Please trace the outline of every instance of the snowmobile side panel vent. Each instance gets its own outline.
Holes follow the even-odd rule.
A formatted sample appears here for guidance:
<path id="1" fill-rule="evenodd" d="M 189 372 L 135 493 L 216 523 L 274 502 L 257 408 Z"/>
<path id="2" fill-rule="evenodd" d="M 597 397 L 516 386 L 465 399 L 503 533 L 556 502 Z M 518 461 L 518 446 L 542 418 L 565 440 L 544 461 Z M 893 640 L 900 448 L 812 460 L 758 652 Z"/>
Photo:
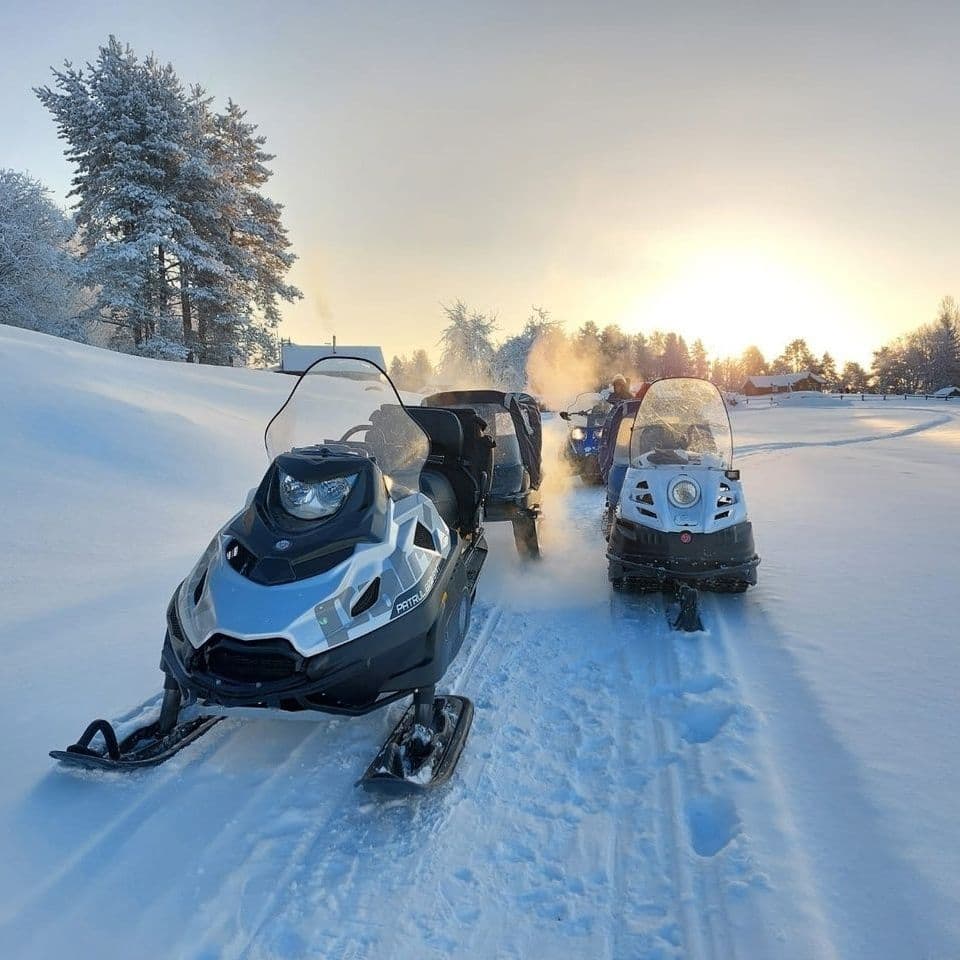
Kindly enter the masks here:
<path id="1" fill-rule="evenodd" d="M 652 506 L 654 502 L 652 495 L 648 493 L 647 493 L 635 498 L 637 503 L 643 503 Z"/>
<path id="2" fill-rule="evenodd" d="M 645 480 L 641 480 L 636 485 L 637 489 L 641 489 L 645 490 L 649 489 L 649 483 Z"/>
<path id="3" fill-rule="evenodd" d="M 351 617 L 356 617 L 370 609 L 376 602 L 379 597 L 380 583 L 380 578 L 376 577 L 363 592 L 354 605 L 351 610 Z"/>
<path id="4" fill-rule="evenodd" d="M 233 569 L 245 577 L 249 577 L 252 569 L 255 564 L 257 559 L 255 555 L 236 539 L 232 539 L 226 546 L 225 555 L 228 562 Z"/>
<path id="5" fill-rule="evenodd" d="M 205 570 L 201 576 L 193 593 L 193 600 L 195 606 L 199 604 L 206 583 L 207 573 Z"/>
<path id="6" fill-rule="evenodd" d="M 279 638 L 244 642 L 223 634 L 216 634 L 203 647 L 201 653 L 207 669 L 212 676 L 231 681 L 245 683 L 278 681 L 293 677 L 301 667 L 303 660 L 285 639 Z"/>
<path id="7" fill-rule="evenodd" d="M 657 519 L 658 515 L 654 512 L 645 508 L 641 508 L 639 512 L 641 515 L 656 519 Z"/>
<path id="8" fill-rule="evenodd" d="M 729 516 L 730 512 L 728 509 L 723 511 L 719 512 L 715 515 L 714 519 L 717 520 L 725 518 Z"/>
<path id="9" fill-rule="evenodd" d="M 421 548 L 436 551 L 436 546 L 432 533 L 418 520 L 414 535 L 414 546 Z"/>

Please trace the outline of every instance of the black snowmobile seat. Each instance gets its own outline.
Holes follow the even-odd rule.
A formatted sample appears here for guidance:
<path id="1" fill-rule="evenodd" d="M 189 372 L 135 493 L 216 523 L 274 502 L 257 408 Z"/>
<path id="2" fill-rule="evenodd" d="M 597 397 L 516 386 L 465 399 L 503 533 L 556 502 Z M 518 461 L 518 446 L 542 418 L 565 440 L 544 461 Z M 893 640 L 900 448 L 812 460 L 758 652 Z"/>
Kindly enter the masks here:
<path id="1" fill-rule="evenodd" d="M 636 449 L 641 453 L 646 453 L 655 450 L 675 449 L 681 445 L 680 440 L 670 428 L 661 424 L 647 424 L 642 429 L 639 435 Z"/>
<path id="2" fill-rule="evenodd" d="M 452 410 L 441 408 L 411 407 L 406 410 L 430 439 L 430 456 L 421 474 L 421 490 L 433 500 L 447 525 L 462 532 L 474 529 L 478 523 L 479 508 L 487 491 L 491 469 L 491 444 L 485 433 L 486 423 L 471 410 Z"/>

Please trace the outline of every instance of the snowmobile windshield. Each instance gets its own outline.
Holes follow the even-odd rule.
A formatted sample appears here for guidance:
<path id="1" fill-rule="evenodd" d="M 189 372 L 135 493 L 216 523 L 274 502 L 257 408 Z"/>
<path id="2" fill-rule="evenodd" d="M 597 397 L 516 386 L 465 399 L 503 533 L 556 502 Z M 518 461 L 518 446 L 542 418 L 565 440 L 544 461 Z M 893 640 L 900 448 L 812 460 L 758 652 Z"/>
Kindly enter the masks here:
<path id="1" fill-rule="evenodd" d="M 732 433 L 726 408 L 718 389 L 708 381 L 692 378 L 671 378 L 654 382 L 647 391 L 636 415 L 630 443 L 630 461 L 636 466 L 692 464 L 728 470 L 732 462 Z"/>
<path id="2" fill-rule="evenodd" d="M 604 421 L 611 408 L 609 403 L 598 393 L 594 392 L 580 393 L 573 401 L 566 406 L 566 411 L 569 415 L 569 421 L 571 425 L 587 428 L 599 427 Z"/>
<path id="3" fill-rule="evenodd" d="M 298 379 L 288 397 L 266 427 L 264 438 L 265 446 L 271 460 L 284 453 L 299 449 L 325 447 L 339 455 L 369 456 L 374 458 L 388 482 L 392 495 L 396 498 L 418 489 L 420 474 L 429 454 L 429 438 L 409 413 L 392 382 L 384 371 L 370 361 L 344 356 L 332 356 L 315 361 Z"/>

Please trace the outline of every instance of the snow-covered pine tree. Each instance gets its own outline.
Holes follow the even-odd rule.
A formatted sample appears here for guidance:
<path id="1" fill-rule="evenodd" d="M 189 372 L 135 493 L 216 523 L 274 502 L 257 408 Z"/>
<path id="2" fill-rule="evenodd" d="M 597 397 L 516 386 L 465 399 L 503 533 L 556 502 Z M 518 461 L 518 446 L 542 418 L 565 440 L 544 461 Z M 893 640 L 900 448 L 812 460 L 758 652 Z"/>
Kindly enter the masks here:
<path id="1" fill-rule="evenodd" d="M 78 340 L 85 339 L 83 326 L 77 317 L 79 291 L 76 266 L 67 246 L 73 227 L 62 211 L 52 202 L 45 187 L 31 176 L 0 168 L 0 322 Z"/>
<path id="2" fill-rule="evenodd" d="M 77 197 L 75 212 L 81 246 L 81 274 L 84 284 L 99 291 L 88 319 L 108 322 L 117 327 L 116 343 L 152 356 L 183 357 L 185 351 L 171 303 L 166 259 L 177 218 L 172 201 L 172 180 L 184 158 L 183 137 L 188 122 L 182 90 L 171 66 L 162 66 L 152 58 L 142 63 L 113 36 L 85 72 L 67 63 L 62 71 L 54 71 L 54 86 L 37 89 L 38 96 L 55 117 L 60 137 L 67 142 L 66 156 L 76 164 L 71 195 Z"/>
<path id="3" fill-rule="evenodd" d="M 223 310 L 208 310 L 209 317 L 199 328 L 204 360 L 211 362 L 227 362 L 227 353 L 237 353 L 245 359 L 273 359 L 276 351 L 275 331 L 280 319 L 279 301 L 291 302 L 303 296 L 297 288 L 285 282 L 285 277 L 296 258 L 292 251 L 287 231 L 282 221 L 282 206 L 265 195 L 261 190 L 273 174 L 268 165 L 275 157 L 265 150 L 266 138 L 256 132 L 257 126 L 247 121 L 245 111 L 229 99 L 226 111 L 213 117 L 213 163 L 230 194 L 221 211 L 223 228 L 217 235 L 215 246 L 218 257 L 229 269 L 228 283 L 210 284 L 213 290 L 222 290 L 224 297 Z"/>
<path id="4" fill-rule="evenodd" d="M 294 259 L 281 217 L 282 208 L 260 191 L 271 175 L 263 138 L 232 101 L 222 115 L 213 114 L 208 96 L 198 87 L 186 93 L 172 68 L 151 57 L 141 63 L 131 50 L 112 36 L 95 63 L 80 71 L 67 63 L 62 71 L 54 71 L 54 86 L 35 91 L 55 119 L 68 156 L 77 166 L 73 181 L 83 281 L 98 291 L 90 318 L 116 327 L 115 346 L 148 355 L 220 363 L 274 358 L 276 350 L 274 333 L 279 317 L 278 300 L 295 300 L 301 293 L 283 280 Z"/>
<path id="5" fill-rule="evenodd" d="M 945 386 L 960 386 L 960 312 L 952 297 L 945 297 L 939 305 L 937 318 L 925 337 L 928 344 L 928 359 L 924 373 L 925 388 L 931 393 Z"/>
<path id="6" fill-rule="evenodd" d="M 755 376 L 768 374 L 768 365 L 762 353 L 756 345 L 750 345 L 743 352 L 741 356 L 740 361 L 744 377 L 747 378 Z"/>
<path id="7" fill-rule="evenodd" d="M 839 380 L 839 376 L 836 367 L 835 360 L 829 352 L 824 352 L 814 371 L 824 378 L 826 387 L 829 391 L 835 389 Z"/>
<path id="8" fill-rule="evenodd" d="M 448 322 L 439 341 L 442 347 L 441 376 L 446 383 L 471 387 L 486 385 L 491 379 L 491 364 L 494 354 L 492 339 L 497 320 L 476 311 L 470 311 L 464 303 L 458 300 L 451 306 L 443 306 Z"/>
<path id="9" fill-rule="evenodd" d="M 697 338 L 693 343 L 690 349 L 689 356 L 689 371 L 692 376 L 702 378 L 706 378 L 709 372 L 709 362 L 706 349 L 701 339 Z"/>

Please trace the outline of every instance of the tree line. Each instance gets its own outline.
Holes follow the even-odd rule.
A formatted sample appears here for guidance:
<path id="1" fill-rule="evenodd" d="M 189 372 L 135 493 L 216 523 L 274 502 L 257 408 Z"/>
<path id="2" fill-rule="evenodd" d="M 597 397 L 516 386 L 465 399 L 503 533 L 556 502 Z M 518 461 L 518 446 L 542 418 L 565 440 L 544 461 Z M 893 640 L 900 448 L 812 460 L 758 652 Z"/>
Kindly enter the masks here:
<path id="1" fill-rule="evenodd" d="M 876 351 L 870 371 L 852 360 L 840 367 L 828 351 L 817 357 L 802 337 L 791 340 L 780 354 L 768 361 L 758 347 L 751 345 L 738 355 L 711 358 L 699 338 L 688 344 L 681 333 L 660 331 L 627 333 L 614 323 L 600 328 L 590 320 L 570 334 L 543 307 L 534 307 L 521 332 L 496 342 L 497 317 L 474 310 L 461 301 L 443 307 L 446 323 L 439 342 L 440 358 L 435 367 L 426 349 L 418 349 L 410 356 L 394 355 L 390 368 L 392 378 L 404 389 L 418 390 L 428 386 L 488 384 L 509 390 L 529 389 L 540 395 L 551 392 L 551 378 L 567 377 L 569 390 L 599 389 L 620 373 L 636 383 L 672 376 L 693 376 L 709 379 L 726 391 L 740 391 L 748 377 L 809 371 L 822 377 L 828 390 L 848 392 L 931 392 L 946 385 L 960 385 L 960 314 L 952 298 L 941 301 L 936 320 Z"/>
<path id="2" fill-rule="evenodd" d="M 184 86 L 172 67 L 151 56 L 143 60 L 112 36 L 91 65 L 53 70 L 53 82 L 34 91 L 52 115 L 74 171 L 70 196 L 75 201 L 69 218 L 53 204 L 44 185 L 25 174 L 2 169 L 0 180 L 0 322 L 83 340 L 104 340 L 114 348 L 149 356 L 220 364 L 273 361 L 281 305 L 302 295 L 284 279 L 295 259 L 279 205 L 262 192 L 272 173 L 264 138 L 232 99 L 220 112 L 202 86 Z"/>

